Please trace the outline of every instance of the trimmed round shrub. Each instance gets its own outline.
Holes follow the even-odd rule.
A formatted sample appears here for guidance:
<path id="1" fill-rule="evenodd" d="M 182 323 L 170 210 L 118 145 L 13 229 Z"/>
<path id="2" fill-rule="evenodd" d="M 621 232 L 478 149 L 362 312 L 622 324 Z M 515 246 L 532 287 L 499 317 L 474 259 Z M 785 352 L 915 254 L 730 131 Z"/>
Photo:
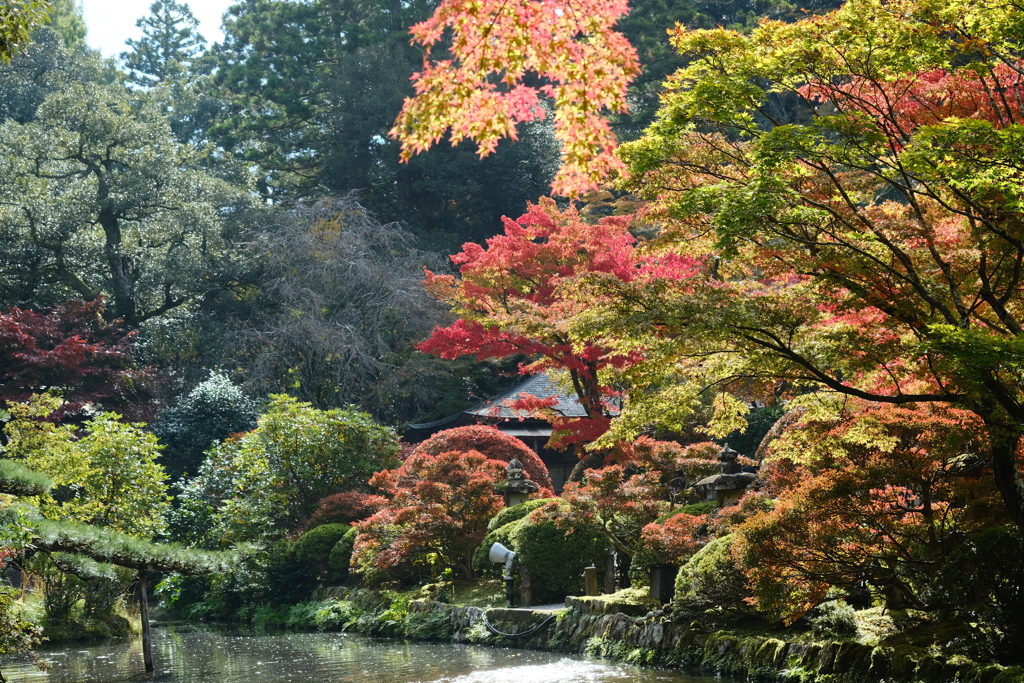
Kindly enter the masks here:
<path id="1" fill-rule="evenodd" d="M 351 558 L 357 533 L 356 527 L 349 527 L 344 536 L 336 542 L 330 553 L 328 564 L 334 581 L 344 583 L 348 578 Z"/>
<path id="2" fill-rule="evenodd" d="M 334 546 L 346 536 L 350 531 L 354 531 L 353 527 L 343 524 L 325 524 L 310 530 L 298 538 L 294 545 L 294 553 L 296 561 L 310 567 L 314 575 L 320 580 L 328 580 L 331 574 L 330 559 Z"/>
<path id="3" fill-rule="evenodd" d="M 554 502 L 558 502 L 559 498 L 544 498 L 546 499 L 530 500 L 510 507 L 506 507 L 499 511 L 490 521 L 488 525 L 488 531 L 492 531 L 508 524 L 522 519 L 535 510 L 548 504 Z"/>
<path id="4" fill-rule="evenodd" d="M 481 545 L 474 551 L 473 562 L 473 570 L 479 576 L 501 576 L 503 571 L 503 565 L 491 562 L 488 557 L 491 546 L 496 542 L 506 547 L 514 550 L 513 534 L 518 528 L 518 523 L 522 521 L 523 516 L 493 529 L 487 533 Z M 509 510 L 514 508 L 505 508 Z"/>
<path id="5" fill-rule="evenodd" d="M 547 489 L 547 495 L 553 495 L 553 486 L 546 466 L 537 454 L 519 439 L 508 435 L 491 426 L 475 425 L 455 428 L 438 432 L 418 445 L 415 451 L 435 456 L 452 451 L 464 452 L 475 450 L 483 454 L 488 458 L 508 463 L 514 458 L 518 459 L 523 466 L 526 477 L 538 484 L 543 492 Z"/>
<path id="6" fill-rule="evenodd" d="M 732 558 L 732 535 L 728 535 L 713 540 L 691 557 L 677 574 L 675 588 L 675 602 L 681 606 L 702 609 L 718 606 L 729 608 L 737 608 L 745 605 L 744 600 L 750 593 L 746 590 L 744 576 L 736 566 Z"/>
<path id="7" fill-rule="evenodd" d="M 556 523 L 560 502 L 555 498 L 546 505 L 531 505 L 534 509 L 518 519 L 519 511 L 509 512 L 508 517 L 514 520 L 489 532 L 483 543 L 474 555 L 474 566 L 476 570 L 500 576 L 503 566 L 488 561 L 487 555 L 492 543 L 497 542 L 517 552 L 517 564 L 529 567 L 534 604 L 562 601 L 566 595 L 581 594 L 583 590 L 583 568 L 592 565 L 603 568 L 606 556 L 611 552 L 610 542 L 600 529 L 590 526 L 578 526 L 574 528 L 560 528 Z M 541 502 L 531 501 L 519 507 Z"/>
<path id="8" fill-rule="evenodd" d="M 553 519 L 534 521 L 532 514 L 521 521 L 513 539 L 513 543 L 520 563 L 529 567 L 534 602 L 540 604 L 562 601 L 568 595 L 578 595 L 583 593 L 584 585 L 583 575 L 585 567 L 593 565 L 602 569 L 607 556 L 611 551 L 610 540 L 596 527 L 578 527 L 569 531 L 558 527 Z"/>
<path id="9" fill-rule="evenodd" d="M 275 604 L 295 604 L 309 598 L 317 584 L 318 568 L 308 562 L 299 560 L 297 553 L 297 543 L 281 540 L 271 545 L 263 566 L 256 565 L 224 575 L 227 580 L 213 587 L 213 601 L 223 603 L 217 610 L 220 616 L 239 616 L 246 618 L 254 604 L 265 601 Z"/>

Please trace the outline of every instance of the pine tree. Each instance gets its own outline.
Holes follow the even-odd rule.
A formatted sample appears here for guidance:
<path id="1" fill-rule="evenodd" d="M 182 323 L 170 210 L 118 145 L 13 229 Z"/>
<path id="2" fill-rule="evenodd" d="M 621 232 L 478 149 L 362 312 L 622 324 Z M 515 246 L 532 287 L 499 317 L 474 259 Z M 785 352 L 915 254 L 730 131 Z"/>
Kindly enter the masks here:
<path id="1" fill-rule="evenodd" d="M 156 0 L 150 7 L 150 15 L 137 20 L 136 25 L 143 30 L 143 37 L 138 40 L 129 39 L 125 43 L 132 49 L 121 54 L 129 74 L 128 81 L 142 86 L 149 87 L 171 80 L 194 74 L 199 56 L 205 51 L 206 39 L 196 31 L 199 23 L 192 13 L 188 5 L 169 0 Z"/>

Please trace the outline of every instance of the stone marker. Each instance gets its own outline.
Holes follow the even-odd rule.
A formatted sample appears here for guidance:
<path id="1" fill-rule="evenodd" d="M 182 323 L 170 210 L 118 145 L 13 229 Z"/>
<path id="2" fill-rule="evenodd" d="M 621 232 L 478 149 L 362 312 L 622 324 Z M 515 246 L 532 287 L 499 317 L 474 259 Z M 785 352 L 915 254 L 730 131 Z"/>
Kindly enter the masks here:
<path id="1" fill-rule="evenodd" d="M 585 567 L 584 573 L 586 594 L 588 596 L 595 596 L 599 595 L 597 576 L 597 570 L 595 566 Z"/>

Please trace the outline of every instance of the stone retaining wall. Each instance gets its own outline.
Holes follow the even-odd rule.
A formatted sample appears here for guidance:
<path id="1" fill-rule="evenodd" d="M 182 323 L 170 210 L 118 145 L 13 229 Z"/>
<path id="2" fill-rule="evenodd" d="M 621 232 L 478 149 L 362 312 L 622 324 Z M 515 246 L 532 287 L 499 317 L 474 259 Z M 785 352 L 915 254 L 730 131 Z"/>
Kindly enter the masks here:
<path id="1" fill-rule="evenodd" d="M 748 680 L 799 683 L 1024 683 L 1024 669 L 996 665 L 956 664 L 929 655 L 921 649 L 873 647 L 850 642 L 800 644 L 762 637 L 743 637 L 725 632 L 707 632 L 698 621 L 681 625 L 659 610 L 647 613 L 642 607 L 612 604 L 597 598 L 567 598 L 566 609 L 558 612 L 556 620 L 526 638 L 509 638 L 491 633 L 484 620 L 503 633 L 523 633 L 552 616 L 552 612 L 468 607 L 414 600 L 406 609 L 412 615 L 447 617 L 453 641 L 586 654 L 634 664 L 696 670 Z"/>

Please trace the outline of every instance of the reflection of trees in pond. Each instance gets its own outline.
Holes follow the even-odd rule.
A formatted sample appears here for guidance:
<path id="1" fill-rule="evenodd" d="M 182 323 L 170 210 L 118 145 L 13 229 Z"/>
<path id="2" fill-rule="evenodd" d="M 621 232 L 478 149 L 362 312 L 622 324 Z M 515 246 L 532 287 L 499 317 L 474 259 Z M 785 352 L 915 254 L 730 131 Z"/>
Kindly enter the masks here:
<path id="1" fill-rule="evenodd" d="M 674 672 L 636 669 L 545 652 L 521 651 L 475 646 L 368 639 L 360 636 L 334 633 L 231 634 L 212 630 L 184 628 L 180 630 L 161 628 L 153 633 L 158 666 L 154 680 L 169 683 L 267 683 L 329 681 L 336 683 L 402 683 L 440 681 L 455 683 L 481 683 L 513 679 L 526 683 L 557 683 L 581 680 L 602 683 L 627 680 L 636 683 L 711 683 L 715 679 L 685 677 Z M 72 647 L 41 653 L 53 665 L 48 673 L 39 672 L 26 662 L 10 667 L 11 681 L 46 681 L 50 683 L 121 683 L 141 681 L 141 643 L 137 640 L 126 644 Z"/>

